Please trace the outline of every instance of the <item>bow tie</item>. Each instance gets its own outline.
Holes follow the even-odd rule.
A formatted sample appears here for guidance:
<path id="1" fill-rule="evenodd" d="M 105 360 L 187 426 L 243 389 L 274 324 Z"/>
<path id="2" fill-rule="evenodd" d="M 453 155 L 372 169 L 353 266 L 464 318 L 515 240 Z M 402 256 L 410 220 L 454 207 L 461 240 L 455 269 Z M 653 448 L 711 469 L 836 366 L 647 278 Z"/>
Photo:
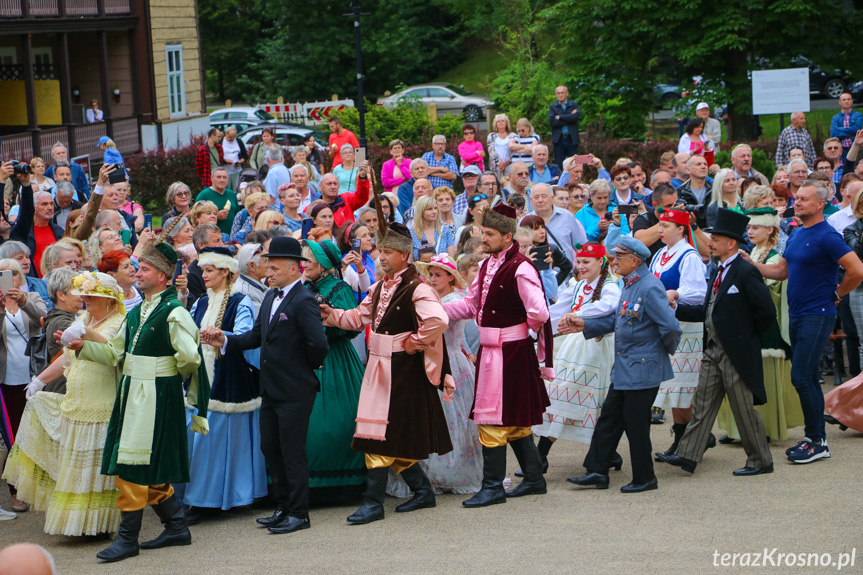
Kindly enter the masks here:
<path id="1" fill-rule="evenodd" d="M 287 293 L 285 289 L 278 289 L 277 287 L 276 292 L 276 298 L 281 299 L 282 299 L 286 297 Z"/>

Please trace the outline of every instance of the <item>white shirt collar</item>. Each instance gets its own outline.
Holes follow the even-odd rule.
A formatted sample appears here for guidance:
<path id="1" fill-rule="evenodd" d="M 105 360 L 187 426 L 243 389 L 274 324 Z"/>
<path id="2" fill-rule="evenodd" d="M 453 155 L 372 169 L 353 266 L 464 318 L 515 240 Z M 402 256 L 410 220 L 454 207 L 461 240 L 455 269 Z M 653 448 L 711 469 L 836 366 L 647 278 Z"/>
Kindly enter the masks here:
<path id="1" fill-rule="evenodd" d="M 720 263 L 721 266 L 723 266 L 723 270 L 727 270 L 728 268 L 734 260 L 738 257 L 738 253 L 733 253 L 724 263 Z"/>
<path id="2" fill-rule="evenodd" d="M 299 278 L 283 288 L 277 288 L 280 292 L 276 297 L 280 299 L 284 298 L 291 290 L 300 280 Z"/>

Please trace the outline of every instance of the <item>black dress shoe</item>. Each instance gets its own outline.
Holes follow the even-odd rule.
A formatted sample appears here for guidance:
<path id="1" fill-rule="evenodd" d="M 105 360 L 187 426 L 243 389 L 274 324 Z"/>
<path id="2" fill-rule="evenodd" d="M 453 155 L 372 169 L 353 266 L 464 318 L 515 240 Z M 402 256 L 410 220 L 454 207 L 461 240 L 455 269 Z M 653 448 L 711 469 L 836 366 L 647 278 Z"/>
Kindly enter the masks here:
<path id="1" fill-rule="evenodd" d="M 610 463 L 610 467 L 613 467 L 615 470 L 620 471 L 622 467 L 623 463 L 622 457 L 619 453 L 615 452 L 612 457 Z"/>
<path id="2" fill-rule="evenodd" d="M 268 527 L 268 531 L 275 534 L 279 534 L 292 533 L 301 530 L 310 528 L 310 522 L 308 518 L 301 518 L 288 515 L 285 519 L 276 525 Z"/>
<path id="3" fill-rule="evenodd" d="M 646 483 L 636 484 L 634 481 L 620 488 L 621 493 L 637 493 L 646 491 L 650 490 L 654 490 L 658 489 L 658 483 L 655 477 Z"/>
<path id="4" fill-rule="evenodd" d="M 679 456 L 675 454 L 668 455 L 660 454 L 656 457 L 661 461 L 680 468 L 689 473 L 693 473 L 696 468 L 697 464 L 696 462 Z"/>
<path id="5" fill-rule="evenodd" d="M 769 473 L 772 473 L 774 470 L 773 464 L 763 467 L 759 468 L 749 467 L 744 467 L 740 469 L 733 471 L 733 476 L 751 476 Z"/>
<path id="6" fill-rule="evenodd" d="M 717 445 L 717 440 L 714 434 L 710 433 L 708 439 L 706 446 L 707 449 L 713 448 Z"/>
<path id="7" fill-rule="evenodd" d="M 593 472 L 589 472 L 579 477 L 573 477 L 567 478 L 567 481 L 574 484 L 582 486 L 594 486 L 598 489 L 608 489 L 609 485 L 609 476 Z"/>
<path id="8" fill-rule="evenodd" d="M 288 517 L 288 512 L 284 510 L 278 509 L 269 517 L 265 518 L 260 518 L 256 519 L 256 523 L 264 527 L 270 527 L 276 525 L 281 522 Z"/>
<path id="9" fill-rule="evenodd" d="M 730 438 L 727 434 L 722 436 L 717 440 L 721 444 L 730 444 L 736 441 L 734 440 L 736 439 Z"/>

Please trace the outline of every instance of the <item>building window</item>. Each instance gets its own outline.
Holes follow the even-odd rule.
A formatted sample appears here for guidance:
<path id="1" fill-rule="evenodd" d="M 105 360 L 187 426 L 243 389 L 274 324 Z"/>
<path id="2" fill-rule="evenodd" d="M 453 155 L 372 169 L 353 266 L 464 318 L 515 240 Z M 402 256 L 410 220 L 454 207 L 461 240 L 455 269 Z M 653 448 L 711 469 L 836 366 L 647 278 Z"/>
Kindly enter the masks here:
<path id="1" fill-rule="evenodd" d="M 185 84 L 183 68 L 183 64 L 182 45 L 178 44 L 166 45 L 167 74 L 169 101 L 169 111 L 172 118 L 186 115 L 185 106 Z"/>
<path id="2" fill-rule="evenodd" d="M 0 65 L 7 66 L 17 65 L 17 58 L 16 49 L 13 47 L 0 47 Z"/>

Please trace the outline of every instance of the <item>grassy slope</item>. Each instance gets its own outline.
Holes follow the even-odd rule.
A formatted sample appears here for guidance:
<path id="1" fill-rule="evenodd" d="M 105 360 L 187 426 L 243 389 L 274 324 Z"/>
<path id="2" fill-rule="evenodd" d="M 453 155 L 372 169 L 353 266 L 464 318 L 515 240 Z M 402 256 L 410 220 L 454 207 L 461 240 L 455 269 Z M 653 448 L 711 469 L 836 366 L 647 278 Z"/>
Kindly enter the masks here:
<path id="1" fill-rule="evenodd" d="M 806 113 L 807 123 L 806 127 L 814 139 L 824 141 L 829 135 L 831 118 L 836 114 L 836 110 L 819 110 L 811 111 Z M 767 115 L 760 118 L 765 138 L 777 138 L 781 130 L 780 131 L 779 115 Z M 785 114 L 785 127 L 790 126 L 790 114 Z"/>
<path id="2" fill-rule="evenodd" d="M 491 84 L 499 70 L 506 66 L 506 58 L 498 52 L 496 46 L 484 45 L 470 49 L 466 61 L 451 69 L 434 80 L 438 82 L 448 82 L 458 85 L 463 85 L 469 91 L 488 95 L 491 90 Z"/>

